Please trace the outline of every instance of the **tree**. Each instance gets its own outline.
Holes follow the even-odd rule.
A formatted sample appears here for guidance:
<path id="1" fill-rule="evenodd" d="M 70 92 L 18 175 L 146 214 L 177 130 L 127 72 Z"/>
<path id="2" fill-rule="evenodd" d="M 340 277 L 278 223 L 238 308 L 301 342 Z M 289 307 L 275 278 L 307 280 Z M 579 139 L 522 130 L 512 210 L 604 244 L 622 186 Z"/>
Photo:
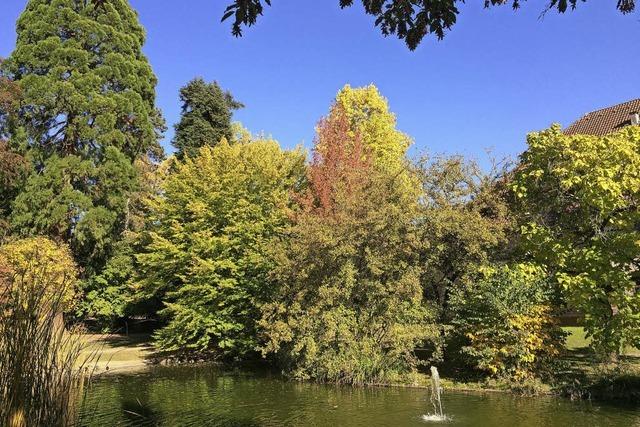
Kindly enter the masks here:
<path id="1" fill-rule="evenodd" d="M 399 39 L 404 40 L 409 49 L 414 50 L 427 34 L 434 34 L 439 39 L 443 38 L 446 32 L 456 23 L 459 12 L 458 5 L 464 0 L 361 0 L 366 13 L 375 17 L 375 25 L 380 27 L 383 36 L 396 35 Z M 259 16 L 263 14 L 264 4 L 271 6 L 271 0 L 234 0 L 225 10 L 222 21 L 233 18 L 232 31 L 233 35 L 242 36 L 242 26 L 251 26 L 255 24 Z M 566 12 L 568 8 L 575 9 L 580 1 L 584 2 L 587 0 L 550 0 L 545 10 L 550 10 L 554 9 L 561 13 Z M 485 7 L 497 5 L 511 4 L 514 9 L 518 9 L 525 0 L 484 0 Z M 635 10 L 635 0 L 617 0 L 617 9 L 624 14 L 630 13 Z M 355 0 L 340 0 L 339 4 L 341 8 L 351 7 Z"/>
<path id="2" fill-rule="evenodd" d="M 527 264 L 515 264 L 499 266 L 485 266 L 480 269 L 472 283 L 457 288 L 453 291 L 451 301 L 453 316 L 454 334 L 460 337 L 466 344 L 460 349 L 472 366 L 488 375 L 520 381 L 547 374 L 560 353 L 564 342 L 564 334 L 554 321 L 552 315 L 552 295 L 545 271 L 538 266 Z"/>
<path id="3" fill-rule="evenodd" d="M 197 156 L 201 147 L 206 146 L 214 146 L 224 138 L 232 142 L 233 132 L 231 120 L 233 111 L 244 106 L 235 100 L 230 92 L 224 92 L 220 87 L 217 82 L 207 83 L 201 78 L 196 78 L 180 89 L 180 98 L 182 102 L 182 114 L 179 123 L 175 125 L 175 135 L 172 143 L 177 150 L 176 157 L 181 160 L 186 156 L 193 157 Z"/>
<path id="4" fill-rule="evenodd" d="M 30 174 L 22 191 L 13 202 L 12 224 L 17 233 L 24 236 L 44 234 L 61 241 L 69 242 L 77 261 L 83 265 L 88 276 L 100 270 L 110 254 L 112 245 L 117 241 L 126 227 L 127 205 L 131 194 L 136 190 L 138 182 L 135 169 L 129 160 L 116 147 L 107 147 L 101 164 L 97 166 L 91 161 L 72 155 L 61 157 L 54 155 L 46 160 L 40 173 Z"/>
<path id="5" fill-rule="evenodd" d="M 19 192 L 31 170 L 30 164 L 25 157 L 14 151 L 10 147 L 8 142 L 0 139 L 0 242 L 10 227 L 9 218 L 11 214 L 11 204 Z"/>
<path id="6" fill-rule="evenodd" d="M 371 155 L 374 166 L 391 174 L 396 175 L 405 172 L 406 166 L 406 159 L 405 154 L 412 142 L 409 136 L 400 131 L 396 127 L 396 116 L 389 109 L 388 101 L 381 95 L 374 84 L 365 87 L 353 88 L 348 84 L 339 91 L 331 108 L 329 116 L 344 115 L 348 122 L 348 131 L 351 138 L 358 136 L 363 146 Z"/>
<path id="7" fill-rule="evenodd" d="M 83 265 L 85 278 L 102 269 L 121 233 L 126 230 L 131 194 L 136 190 L 137 182 L 133 161 L 143 157 L 158 158 L 162 155 L 158 140 L 163 126 L 162 119 L 154 104 L 156 79 L 142 51 L 146 33 L 126 0 L 111 0 L 98 6 L 88 2 L 69 0 L 30 0 L 18 21 L 16 48 L 4 66 L 7 74 L 19 85 L 22 96 L 16 119 L 26 132 L 25 153 L 35 168 L 13 203 L 12 228 L 21 236 L 44 234 L 70 244 L 77 262 Z"/>
<path id="8" fill-rule="evenodd" d="M 521 155 L 521 162 L 515 173 L 512 187 L 519 203 L 525 247 L 533 260 L 547 266 L 550 273 L 563 290 L 570 306 L 579 310 L 586 316 L 585 328 L 596 349 L 604 353 L 622 350 L 627 345 L 640 346 L 640 278 L 637 273 L 639 268 L 640 216 L 640 130 L 633 126 L 603 137 L 584 135 L 564 135 L 558 125 L 547 130 L 530 134 L 528 138 L 528 149 Z"/>
<path id="9" fill-rule="evenodd" d="M 171 167 L 172 161 L 166 161 L 159 164 L 151 161 L 147 158 L 137 160 L 134 164 L 137 178 L 137 186 L 127 199 L 124 222 L 125 228 L 120 237 L 113 245 L 111 253 L 103 268 L 83 281 L 82 286 L 84 297 L 78 308 L 78 316 L 94 318 L 103 329 L 110 330 L 117 326 L 117 322 L 133 315 L 147 315 L 151 312 L 144 306 L 136 305 L 132 282 L 136 276 L 138 265 L 134 256 L 141 251 L 145 243 L 146 232 L 153 224 L 149 223 L 151 199 L 160 195 L 162 191 L 162 184 L 168 175 L 168 171 Z"/>
<path id="10" fill-rule="evenodd" d="M 286 212 L 291 203 L 290 192 L 300 183 L 303 171 L 304 157 L 301 151 L 284 152 L 275 141 L 258 141 L 230 145 L 224 140 L 215 146 L 202 147 L 198 156 L 176 163 L 174 172 L 168 176 L 162 187 L 162 193 L 152 203 L 151 221 L 154 225 L 146 237 L 147 243 L 137 257 L 139 275 L 136 285 L 138 303 L 159 303 L 166 324 L 155 336 L 159 349 L 183 357 L 206 357 L 241 358 L 256 348 L 256 323 L 259 305 L 270 293 L 266 275 L 271 267 L 263 254 L 267 243 L 273 235 L 280 232 L 288 220 Z"/>
<path id="11" fill-rule="evenodd" d="M 5 139 L 10 137 L 13 129 L 15 126 L 15 119 L 21 103 L 22 93 L 19 85 L 5 74 L 2 70 L 4 61 L 0 59 L 0 139 Z"/>
<path id="12" fill-rule="evenodd" d="M 21 118 L 29 134 L 31 147 L 42 151 L 44 155 L 77 155 L 85 159 L 99 159 L 108 147 L 115 147 L 132 160 L 145 153 L 159 153 L 158 137 L 163 125 L 161 115 L 155 107 L 155 91 L 156 79 L 142 50 L 145 39 L 144 29 L 126 0 L 109 0 L 98 7 L 90 3 L 71 0 L 30 0 L 18 21 L 16 48 L 6 63 L 8 71 L 19 85 L 22 92 Z"/>
<path id="13" fill-rule="evenodd" d="M 349 121 L 346 115 L 333 114 L 319 124 L 313 161 L 308 171 L 309 188 L 301 196 L 301 209 L 294 214 L 293 224 L 275 238 L 271 253 L 275 266 L 272 274 L 276 291 L 270 302 L 262 306 L 261 330 L 264 343 L 262 349 L 264 356 L 275 354 L 289 374 L 296 378 L 346 383 L 376 383 L 390 380 L 393 376 L 412 372 L 417 362 L 413 349 L 432 336 L 429 311 L 423 302 L 419 279 L 420 271 L 412 250 L 416 243 L 412 225 L 416 200 L 396 188 L 392 177 L 374 169 L 368 153 L 358 137 L 350 132 Z"/>
<path id="14" fill-rule="evenodd" d="M 16 127 L 16 117 L 21 99 L 21 93 L 19 85 L 0 72 L 0 243 L 9 230 L 10 226 L 9 219 L 11 212 L 11 203 L 19 192 L 31 170 L 30 163 L 20 149 L 21 134 Z M 2 61 L 0 61 L 0 67 L 2 67 Z"/>
<path id="15" fill-rule="evenodd" d="M 497 164 L 488 172 L 484 172 L 476 162 L 467 160 L 460 156 L 422 158 L 415 167 L 421 183 L 420 210 L 417 223 L 422 244 L 420 255 L 424 266 L 422 280 L 426 297 L 435 302 L 441 310 L 441 319 L 446 322 L 450 317 L 446 310 L 450 292 L 470 280 L 481 265 L 497 260 L 506 246 L 508 235 L 513 226 L 504 187 L 501 183 L 503 172 Z"/>

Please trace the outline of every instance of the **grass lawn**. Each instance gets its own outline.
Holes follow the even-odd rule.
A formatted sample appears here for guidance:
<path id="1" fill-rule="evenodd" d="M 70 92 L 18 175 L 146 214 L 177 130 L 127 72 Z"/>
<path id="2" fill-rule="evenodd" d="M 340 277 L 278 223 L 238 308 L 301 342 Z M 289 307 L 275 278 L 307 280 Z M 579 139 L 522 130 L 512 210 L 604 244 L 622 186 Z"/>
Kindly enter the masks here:
<path id="1" fill-rule="evenodd" d="M 87 357 L 97 357 L 96 368 L 96 373 L 101 374 L 107 372 L 128 372 L 143 369 L 148 365 L 148 361 L 152 357 L 154 349 L 150 342 L 150 336 L 146 334 L 114 335 L 88 334 L 82 336 L 86 346 L 82 353 Z"/>
<path id="2" fill-rule="evenodd" d="M 564 331 L 569 333 L 566 343 L 567 349 L 571 351 L 587 349 L 591 341 L 590 338 L 587 338 L 583 327 L 562 327 Z M 640 357 L 640 350 L 630 347 L 625 350 L 624 355 L 627 356 L 631 356 Z"/>

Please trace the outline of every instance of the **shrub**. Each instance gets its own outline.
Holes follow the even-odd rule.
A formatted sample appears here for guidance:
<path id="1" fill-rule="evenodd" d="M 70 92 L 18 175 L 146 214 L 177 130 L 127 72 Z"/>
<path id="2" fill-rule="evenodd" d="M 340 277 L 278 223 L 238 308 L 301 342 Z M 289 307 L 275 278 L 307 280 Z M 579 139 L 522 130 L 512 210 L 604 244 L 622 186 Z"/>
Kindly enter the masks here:
<path id="1" fill-rule="evenodd" d="M 527 380 L 543 374 L 560 352 L 564 339 L 564 334 L 554 321 L 551 315 L 550 294 L 545 272 L 541 268 L 528 264 L 517 264 L 497 267 L 486 267 L 481 270 L 478 278 L 472 284 L 458 290 L 452 295 L 451 304 L 455 334 L 463 340 L 462 353 L 474 368 L 492 376 L 521 381 Z"/>

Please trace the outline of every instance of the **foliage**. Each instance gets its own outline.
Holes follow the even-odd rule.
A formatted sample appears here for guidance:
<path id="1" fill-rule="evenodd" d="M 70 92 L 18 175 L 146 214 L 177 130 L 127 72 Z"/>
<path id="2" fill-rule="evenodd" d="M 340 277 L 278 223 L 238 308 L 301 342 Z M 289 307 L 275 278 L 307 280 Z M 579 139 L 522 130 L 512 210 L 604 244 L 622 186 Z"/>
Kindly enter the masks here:
<path id="1" fill-rule="evenodd" d="M 399 39 L 404 40 L 409 49 L 414 51 L 426 35 L 433 34 L 442 39 L 447 31 L 456 23 L 459 12 L 458 5 L 464 0 L 361 0 L 366 13 L 375 17 L 375 25 L 380 27 L 383 36 L 396 35 Z M 271 0 L 234 0 L 226 9 L 221 21 L 233 17 L 232 32 L 234 36 L 242 36 L 242 25 L 251 26 L 255 24 L 259 16 L 263 14 L 264 4 L 271 5 Z M 546 10 L 556 9 L 559 13 L 564 13 L 569 8 L 574 9 L 580 0 L 549 0 Z M 525 0 L 485 0 L 484 4 L 486 8 L 495 5 L 511 4 L 514 9 L 518 9 Z M 622 13 L 631 13 L 635 8 L 635 0 L 618 0 L 617 7 Z M 353 6 L 354 0 L 339 0 L 340 8 Z"/>
<path id="2" fill-rule="evenodd" d="M 19 109 L 22 96 L 22 93 L 19 85 L 3 72 L 3 63 L 5 62 L 0 59 L 0 139 L 4 138 L 8 138 L 13 127 L 15 127 L 15 117 Z"/>
<path id="3" fill-rule="evenodd" d="M 9 219 L 11 212 L 11 204 L 19 192 L 31 170 L 31 166 L 26 158 L 22 155 L 12 150 L 7 141 L 0 140 L 0 242 L 9 229 Z"/>
<path id="4" fill-rule="evenodd" d="M 225 137 L 229 142 L 234 138 L 231 120 L 233 110 L 244 107 L 239 102 L 235 101 L 230 92 L 224 92 L 216 82 L 207 83 L 201 78 L 195 78 L 180 90 L 180 99 L 182 103 L 182 113 L 180 121 L 175 127 L 175 136 L 172 143 L 177 150 L 176 157 L 181 160 L 186 156 L 193 157 L 197 156 L 201 147 L 206 146 L 213 146 L 217 144 Z"/>
<path id="5" fill-rule="evenodd" d="M 131 159 L 148 152 L 159 152 L 157 141 L 163 122 L 154 104 L 156 79 L 141 49 L 145 39 L 145 33 L 134 12 L 126 0 L 110 0 L 97 8 L 91 3 L 72 0 L 30 0 L 18 21 L 16 48 L 7 61 L 7 67 L 13 78 L 20 85 L 23 99 L 20 114 L 30 136 L 32 146 L 43 151 L 46 156 L 56 153 L 60 155 L 77 155 L 83 158 L 100 157 L 107 147 L 115 147 Z"/>
<path id="6" fill-rule="evenodd" d="M 116 243 L 112 254 L 107 261 L 103 269 L 97 274 L 91 276 L 82 283 L 84 296 L 77 313 L 84 318 L 95 318 L 101 326 L 107 329 L 114 325 L 117 320 L 125 317 L 130 314 L 128 309 L 132 298 L 132 292 L 129 282 L 135 274 L 134 254 L 136 247 L 135 235 L 127 233 L 125 237 Z"/>
<path id="7" fill-rule="evenodd" d="M 27 311 L 36 309 L 28 305 L 37 301 L 35 295 L 43 293 L 42 300 L 45 302 L 55 296 L 60 300 L 56 306 L 61 309 L 60 313 L 68 310 L 76 295 L 76 285 L 78 270 L 67 247 L 42 237 L 34 237 L 6 243 L 0 247 L 0 268 L 3 273 L 3 286 L 2 293 L 5 297 L 9 297 L 8 290 L 18 293 L 10 298 Z"/>
<path id="8" fill-rule="evenodd" d="M 15 50 L 3 66 L 5 75 L 20 86 L 21 100 L 17 113 L 18 128 L 26 132 L 21 152 L 33 165 L 33 170 L 12 203 L 11 224 L 13 231 L 21 236 L 44 235 L 69 243 L 77 263 L 82 265 L 85 278 L 99 272 L 105 265 L 121 235 L 128 227 L 130 201 L 138 185 L 133 161 L 143 157 L 158 158 L 163 154 L 158 142 L 164 123 L 154 104 L 156 79 L 142 50 L 146 35 L 135 14 L 126 0 L 111 0 L 100 5 L 72 0 L 30 0 L 17 23 L 17 40 Z"/>
<path id="9" fill-rule="evenodd" d="M 255 349 L 255 321 L 257 317 L 257 306 L 270 292 L 266 282 L 266 275 L 270 267 L 263 254 L 266 241 L 283 227 L 287 220 L 285 210 L 290 203 L 290 190 L 300 183 L 305 158 L 300 151 L 286 152 L 273 140 L 230 145 L 224 140 L 214 147 L 202 147 L 199 156 L 176 163 L 174 172 L 164 182 L 162 195 L 153 201 L 152 218 L 154 226 L 149 235 L 149 242 L 137 257 L 139 265 L 138 300 L 163 302 L 165 307 L 161 312 L 167 319 L 167 325 L 155 335 L 160 349 L 185 355 L 204 354 L 210 356 L 239 357 Z"/>
<path id="10" fill-rule="evenodd" d="M 0 247 L 0 424 L 10 426 L 66 426 L 75 424 L 75 409 L 86 373 L 87 360 L 80 360 L 81 344 L 76 335 L 66 332 L 60 314 L 67 310 L 75 292 L 77 270 L 67 247 L 39 237 L 15 241 Z"/>
<path id="11" fill-rule="evenodd" d="M 124 220 L 125 228 L 118 241 L 114 243 L 112 251 L 103 268 L 97 273 L 86 278 L 82 283 L 84 297 L 77 313 L 82 317 L 90 317 L 98 321 L 99 325 L 107 330 L 113 327 L 117 320 L 133 315 L 148 315 L 151 311 L 145 306 L 137 306 L 134 302 L 134 290 L 130 283 L 136 275 L 137 264 L 135 256 L 145 243 L 145 231 L 149 226 L 147 217 L 151 215 L 150 208 L 150 200 L 162 193 L 161 185 L 166 178 L 172 162 L 168 161 L 158 164 L 147 158 L 141 158 L 134 163 L 137 177 L 137 186 L 127 199 L 126 216 Z"/>
<path id="12" fill-rule="evenodd" d="M 490 172 L 484 172 L 476 162 L 466 160 L 461 156 L 423 158 L 416 164 L 417 174 L 420 178 L 422 191 L 418 224 L 422 245 L 420 249 L 421 259 L 424 266 L 422 280 L 426 297 L 436 302 L 441 309 L 445 310 L 448 300 L 448 294 L 452 289 L 467 283 L 480 266 L 498 258 L 505 247 L 511 226 L 510 212 L 499 181 L 504 174 L 500 165 L 495 165 Z M 448 313 L 442 312 L 445 321 Z"/>
<path id="13" fill-rule="evenodd" d="M 352 137 L 345 115 L 323 120 L 319 125 L 314 158 L 309 170 L 309 190 L 301 197 L 303 202 L 290 227 L 276 239 L 271 252 L 275 265 L 272 276 L 276 289 L 272 300 L 263 306 L 260 324 L 265 342 L 262 349 L 264 355 L 275 354 L 294 378 L 349 383 L 374 383 L 384 381 L 395 374 L 411 371 L 416 366 L 415 347 L 432 336 L 433 331 L 429 323 L 429 312 L 422 300 L 418 268 L 411 249 L 415 244 L 412 222 L 415 202 L 408 194 L 398 191 L 390 176 L 375 171 L 370 161 L 363 160 L 363 149 L 358 137 Z"/>
<path id="14" fill-rule="evenodd" d="M 21 91 L 19 85 L 4 74 L 1 69 L 3 60 L 0 60 L 0 243 L 9 232 L 10 228 L 9 218 L 11 211 L 11 203 L 19 192 L 30 171 L 30 163 L 19 148 L 19 143 L 21 134 L 16 128 L 16 117 L 21 98 Z"/>
<path id="15" fill-rule="evenodd" d="M 46 160 L 40 173 L 32 174 L 13 203 L 12 224 L 17 233 L 24 236 L 43 234 L 69 242 L 78 262 L 85 266 L 85 273 L 92 274 L 101 269 L 111 252 L 113 246 L 126 226 L 127 208 L 131 195 L 137 187 L 136 171 L 130 161 L 114 147 L 108 147 L 105 151 L 103 162 L 97 164 L 74 155 L 62 157 L 54 155 Z"/>
<path id="16" fill-rule="evenodd" d="M 516 264 L 511 266 L 488 267 L 481 269 L 479 276 L 471 285 L 458 288 L 452 293 L 451 302 L 453 316 L 454 333 L 464 337 L 467 345 L 463 346 L 461 350 L 471 361 L 474 367 L 491 375 L 522 381 L 544 372 L 559 355 L 564 339 L 564 333 L 555 325 L 551 315 L 549 288 L 546 278 L 546 273 L 539 267 L 529 264 Z"/>
<path id="17" fill-rule="evenodd" d="M 330 118 L 343 115 L 347 118 L 349 125 L 349 136 L 354 139 L 357 135 L 363 146 L 371 155 L 375 167 L 392 174 L 398 174 L 404 172 L 406 159 L 405 154 L 412 142 L 410 138 L 396 128 L 396 117 L 389 109 L 388 101 L 382 96 L 374 84 L 365 87 L 355 88 L 347 85 L 339 91 L 330 112 Z"/>
<path id="18" fill-rule="evenodd" d="M 564 291 L 570 305 L 586 315 L 585 327 L 596 348 L 604 353 L 640 345 L 640 295 L 638 291 L 638 262 L 640 210 L 640 130 L 633 126 L 603 137 L 583 135 L 564 135 L 557 125 L 550 129 L 528 135 L 529 148 L 523 155 L 512 185 L 520 203 L 526 247 L 535 260 L 546 265 Z"/>

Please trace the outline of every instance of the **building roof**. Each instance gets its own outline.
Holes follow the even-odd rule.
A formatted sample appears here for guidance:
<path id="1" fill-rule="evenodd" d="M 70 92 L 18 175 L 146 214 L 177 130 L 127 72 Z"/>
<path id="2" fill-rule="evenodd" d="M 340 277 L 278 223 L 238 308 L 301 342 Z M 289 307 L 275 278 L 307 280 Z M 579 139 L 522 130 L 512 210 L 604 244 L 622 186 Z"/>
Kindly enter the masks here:
<path id="1" fill-rule="evenodd" d="M 583 134 L 601 136 L 608 134 L 626 126 L 631 125 L 631 115 L 634 113 L 640 113 L 640 99 L 636 99 L 588 113 L 565 129 L 563 132 L 568 135 L 577 134 Z"/>

